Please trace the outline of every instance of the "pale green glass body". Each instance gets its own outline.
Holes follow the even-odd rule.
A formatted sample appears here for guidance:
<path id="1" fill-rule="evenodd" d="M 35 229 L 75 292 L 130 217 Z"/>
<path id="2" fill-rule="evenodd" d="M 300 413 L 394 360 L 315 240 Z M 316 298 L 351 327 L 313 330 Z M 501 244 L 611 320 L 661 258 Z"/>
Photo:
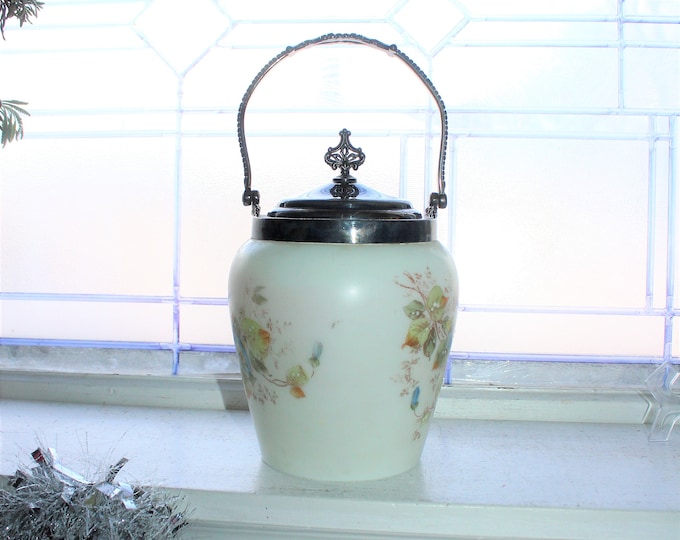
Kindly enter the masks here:
<path id="1" fill-rule="evenodd" d="M 438 241 L 403 244 L 332 244 L 251 240 L 240 248 L 232 265 L 229 282 L 229 298 L 233 330 L 250 409 L 264 461 L 276 469 L 298 476 L 322 480 L 366 480 L 396 475 L 418 464 L 441 385 L 454 331 L 458 298 L 458 279 L 452 257 Z"/>

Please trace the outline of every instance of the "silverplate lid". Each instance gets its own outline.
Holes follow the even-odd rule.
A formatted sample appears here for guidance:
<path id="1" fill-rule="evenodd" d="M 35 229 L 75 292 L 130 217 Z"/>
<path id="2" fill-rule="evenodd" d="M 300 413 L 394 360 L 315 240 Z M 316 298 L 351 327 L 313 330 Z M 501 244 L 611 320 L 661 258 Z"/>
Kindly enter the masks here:
<path id="1" fill-rule="evenodd" d="M 255 217 L 253 225 L 253 238 L 266 240 L 338 243 L 404 243 L 430 241 L 434 239 L 435 229 L 433 219 L 424 219 L 421 213 L 415 210 L 409 202 L 391 197 L 358 183 L 349 170 L 356 170 L 365 162 L 365 155 L 361 148 L 354 147 L 349 140 L 350 132 L 345 129 L 339 132 L 340 142 L 337 146 L 329 148 L 325 156 L 325 161 L 332 169 L 341 171 L 332 183 L 292 199 L 285 199 L 265 217 Z"/>
<path id="2" fill-rule="evenodd" d="M 436 239 L 435 219 L 438 209 L 447 207 L 444 177 L 444 169 L 447 133 L 447 118 L 443 101 L 431 82 L 412 60 L 394 46 L 355 34 L 329 34 L 288 48 L 270 61 L 257 75 L 244 95 L 237 117 L 238 136 L 244 167 L 244 189 L 242 201 L 245 206 L 250 206 L 253 215 L 252 238 L 260 240 L 303 242 L 366 244 L 427 242 Z M 361 149 L 353 146 L 349 140 L 350 130 L 341 129 L 339 145 L 328 148 L 324 160 L 332 169 L 340 172 L 331 183 L 295 198 L 284 200 L 265 216 L 260 216 L 259 192 L 251 188 L 251 170 L 245 135 L 245 111 L 253 91 L 268 72 L 284 58 L 302 49 L 312 46 L 334 43 L 367 45 L 382 50 L 400 59 L 418 75 L 438 105 L 442 128 L 441 133 L 438 175 L 438 191 L 431 194 L 425 216 L 413 208 L 408 201 L 393 198 L 358 183 L 350 171 L 355 171 L 365 162 L 365 155 Z"/>

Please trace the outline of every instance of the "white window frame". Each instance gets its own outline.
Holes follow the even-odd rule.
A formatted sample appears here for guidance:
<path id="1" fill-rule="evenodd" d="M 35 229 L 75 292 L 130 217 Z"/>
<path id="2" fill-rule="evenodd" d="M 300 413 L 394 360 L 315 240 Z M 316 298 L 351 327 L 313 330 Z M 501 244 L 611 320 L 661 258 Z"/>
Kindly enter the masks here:
<path id="1" fill-rule="evenodd" d="M 679 310 L 674 306 L 677 241 L 677 222 L 675 204 L 677 196 L 677 166 L 678 109 L 660 107 L 653 110 L 582 110 L 583 114 L 638 114 L 650 118 L 648 137 L 650 141 L 666 141 L 671 149 L 667 182 L 669 191 L 667 260 L 665 292 L 666 302 L 663 308 L 651 307 L 651 300 L 641 309 L 651 316 L 663 317 L 665 321 L 663 353 L 659 355 L 603 358 L 594 356 L 486 353 L 470 351 L 454 352 L 445 382 L 452 384 L 489 384 L 500 386 L 615 388 L 621 389 L 644 388 L 645 381 L 659 363 L 678 363 L 678 356 L 673 354 L 674 332 Z M 11 337 L 0 337 L 1 354 L 0 367 L 8 373 L 16 370 L 92 372 L 88 362 L 100 362 L 100 371 L 127 374 L 155 374 L 162 377 L 168 374 L 167 365 L 159 370 L 155 362 L 162 357 L 172 356 L 172 374 L 178 374 L 180 363 L 190 377 L 201 373 L 211 376 L 220 371 L 229 372 L 228 379 L 238 370 L 231 345 L 187 342 L 181 338 L 179 321 L 175 315 L 171 340 L 164 342 L 124 342 Z M 640 6 L 630 8 L 618 0 L 615 9 L 603 15 L 556 14 L 479 16 L 469 11 L 465 2 L 451 2 L 465 16 L 467 21 L 485 20 L 491 22 L 540 22 L 578 21 L 586 23 L 606 22 L 617 25 L 617 38 L 613 42 L 595 45 L 617 48 L 621 63 L 624 51 L 629 48 L 644 48 L 651 44 L 624 37 L 624 24 L 671 24 L 679 22 L 675 15 L 644 13 Z M 0 291 L 0 301 L 30 302 L 35 300 L 61 302 L 134 302 L 171 303 L 176 314 L 185 305 L 227 306 L 225 297 L 183 297 L 176 288 L 172 296 L 144 297 L 112 295 Z M 501 114 L 556 114 L 564 111 L 498 108 L 494 112 Z M 457 138 L 486 135 L 453 128 L 450 132 L 449 147 L 454 154 Z M 551 313 L 551 308 L 505 307 L 500 311 L 522 313 Z M 522 43 L 499 40 L 478 43 L 462 42 L 462 46 L 518 46 Z M 21 32 L 37 31 L 42 22 L 39 17 L 34 28 L 12 29 L 8 30 L 8 41 L 17 40 Z M 59 137 L 58 132 L 29 132 L 25 139 Z M 397 12 L 406 5 L 400 2 L 388 16 L 390 24 L 399 28 Z M 175 226 L 175 281 L 178 273 L 179 232 L 177 222 Z M 462 309 L 470 312 L 499 309 L 487 306 L 463 305 Z M 451 107 L 450 116 L 480 111 L 464 107 Z M 179 126 L 186 112 L 179 98 L 175 114 Z M 653 165 L 657 150 L 653 143 L 650 147 L 650 176 L 656 175 Z M 460 28 L 456 26 L 436 48 L 451 45 L 449 41 Z M 56 111 L 38 110 L 33 113 L 37 118 L 49 118 Z M 185 133 L 180 129 L 176 134 L 179 149 L 183 139 L 196 133 Z M 234 18 L 231 22 L 232 28 L 253 22 Z M 46 26 L 57 30 L 63 23 L 47 20 Z M 548 37 L 544 45 L 562 47 L 570 44 L 552 42 Z M 91 136 L 77 131 L 64 135 L 68 137 Z M 646 287 L 650 295 L 652 275 L 648 272 Z M 502 135 L 521 138 L 528 134 L 519 132 Z M 651 46 L 678 49 L 673 44 L 657 44 Z M 586 41 L 570 45 L 577 47 L 594 45 Z M 620 73 L 619 90 L 622 95 L 624 74 Z M 451 185 L 455 191 L 455 174 L 449 174 Z M 658 131 L 663 121 L 668 123 L 667 130 Z M 52 2 L 56 8 L 69 2 Z M 114 138 L 121 133 L 103 133 Z M 418 41 L 404 33 L 412 43 Z M 650 210 L 655 203 L 650 196 Z M 635 309 L 622 314 L 636 314 Z M 596 364 L 603 360 L 614 363 Z M 430 57 L 424 66 L 429 69 Z M 573 134 L 562 134 L 568 139 Z M 177 79 L 182 80 L 184 70 Z"/>

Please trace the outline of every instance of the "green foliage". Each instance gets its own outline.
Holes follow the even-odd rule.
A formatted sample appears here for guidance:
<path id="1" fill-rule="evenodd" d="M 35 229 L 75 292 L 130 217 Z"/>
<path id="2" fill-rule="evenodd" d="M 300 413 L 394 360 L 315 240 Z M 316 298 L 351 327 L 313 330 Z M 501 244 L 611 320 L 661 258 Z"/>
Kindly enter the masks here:
<path id="1" fill-rule="evenodd" d="M 23 137 L 23 124 L 21 115 L 31 116 L 21 105 L 26 105 L 25 102 L 13 100 L 0 101 L 0 133 L 1 143 L 3 147 L 9 142 Z"/>
<path id="2" fill-rule="evenodd" d="M 37 17 L 38 11 L 43 7 L 44 3 L 37 0 L 0 0 L 0 32 L 4 40 L 4 31 L 7 20 L 13 17 L 19 21 L 21 27 L 24 23 L 31 22 L 30 17 Z"/>
<path id="3" fill-rule="evenodd" d="M 434 285 L 426 296 L 424 292 L 411 276 L 406 277 L 413 283 L 413 287 L 405 286 L 419 293 L 422 300 L 413 300 L 403 308 L 405 314 L 411 320 L 403 346 L 421 352 L 429 359 L 433 361 L 432 369 L 438 369 L 446 360 L 452 343 L 453 327 L 452 319 L 448 313 L 448 299 L 439 285 Z"/>
<path id="4" fill-rule="evenodd" d="M 254 369 L 259 372 L 264 373 L 268 372 L 265 362 L 270 350 L 271 336 L 269 332 L 260 326 L 258 322 L 252 319 L 246 317 L 241 322 L 240 328 L 241 332 L 241 339 L 243 343 L 245 351 Z"/>
<path id="5" fill-rule="evenodd" d="M 23 138 L 24 131 L 23 128 L 22 115 L 31 116 L 22 106 L 28 103 L 15 100 L 5 100 L 0 102 L 0 141 L 3 147 L 9 142 Z M 37 0 L 0 0 L 0 33 L 5 40 L 4 32 L 6 23 L 10 18 L 16 18 L 21 26 L 30 21 L 31 17 L 36 17 L 39 10 L 43 7 L 44 3 Z"/>

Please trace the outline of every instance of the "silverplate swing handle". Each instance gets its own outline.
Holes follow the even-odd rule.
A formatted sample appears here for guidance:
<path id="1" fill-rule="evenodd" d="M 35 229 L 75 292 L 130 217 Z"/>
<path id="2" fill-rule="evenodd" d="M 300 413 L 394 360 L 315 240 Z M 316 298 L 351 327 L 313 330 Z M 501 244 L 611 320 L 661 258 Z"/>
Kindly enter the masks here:
<path id="1" fill-rule="evenodd" d="M 237 118 L 237 130 L 244 171 L 244 189 L 242 200 L 244 206 L 251 206 L 252 216 L 259 216 L 260 210 L 260 203 L 259 191 L 251 189 L 251 167 L 247 149 L 244 120 L 247 105 L 255 89 L 271 69 L 287 57 L 303 49 L 318 45 L 340 43 L 348 43 L 366 45 L 386 52 L 401 59 L 421 80 L 427 88 L 437 104 L 440 113 L 441 127 L 441 135 L 438 168 L 438 192 L 431 193 L 426 215 L 431 218 L 435 218 L 438 209 L 447 207 L 447 198 L 445 192 L 445 165 L 448 125 L 446 109 L 441 96 L 424 72 L 405 54 L 394 45 L 388 45 L 377 40 L 368 38 L 358 34 L 328 34 L 302 42 L 297 45 L 288 47 L 267 63 L 255 77 L 246 91 L 239 107 Z"/>

